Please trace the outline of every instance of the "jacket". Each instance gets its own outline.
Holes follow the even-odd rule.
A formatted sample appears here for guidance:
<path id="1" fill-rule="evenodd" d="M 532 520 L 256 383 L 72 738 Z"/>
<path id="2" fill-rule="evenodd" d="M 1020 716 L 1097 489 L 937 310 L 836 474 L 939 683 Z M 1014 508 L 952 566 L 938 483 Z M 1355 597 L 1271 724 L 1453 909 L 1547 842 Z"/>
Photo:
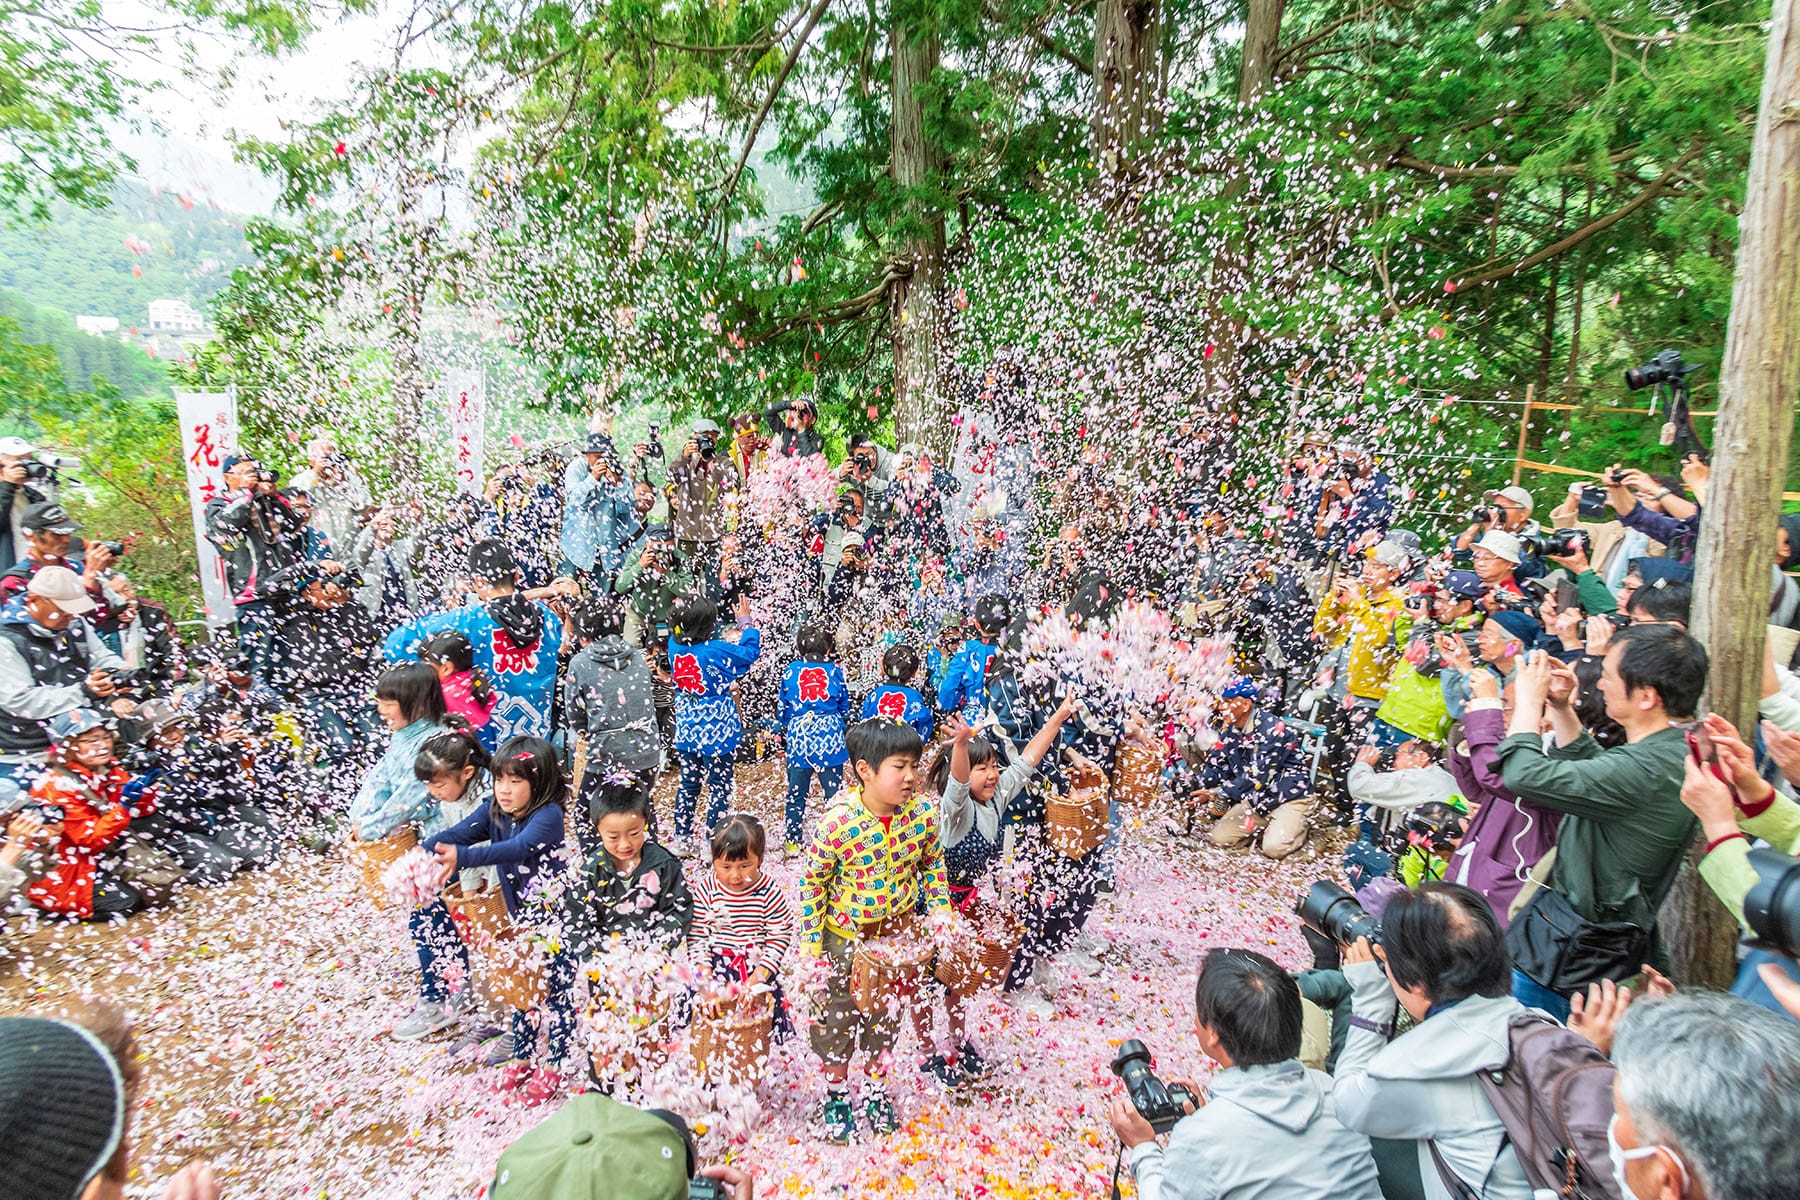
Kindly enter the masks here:
<path id="1" fill-rule="evenodd" d="M 1636 742 L 1603 751 L 1587 733 L 1571 745 L 1544 752 L 1542 738 L 1527 733 L 1508 736 L 1497 747 L 1504 784 L 1520 797 L 1565 814 L 1556 842 L 1558 853 L 1550 884 L 1590 921 L 1629 921 L 1647 929 L 1655 922 L 1650 903 L 1694 827 L 1696 818 L 1679 801 L 1687 749 L 1682 731 L 1668 727 Z"/>
<path id="2" fill-rule="evenodd" d="M 930 744 L 935 725 L 933 714 L 920 692 L 910 687 L 892 684 L 882 684 L 873 690 L 864 701 L 860 716 L 863 721 L 879 716 L 912 725 L 924 743 Z"/>
<path id="3" fill-rule="evenodd" d="M 1505 734 L 1505 716 L 1496 701 L 1493 707 L 1471 708 L 1463 718 L 1461 743 L 1451 749 L 1446 762 L 1474 813 L 1460 845 L 1453 853 L 1444 878 L 1471 888 L 1487 899 L 1503 928 L 1508 924 L 1509 910 L 1531 870 L 1555 844 L 1563 814 L 1519 798 L 1505 785 L 1496 751 Z"/>
<path id="4" fill-rule="evenodd" d="M 1393 1041 L 1359 1023 L 1351 1026 L 1336 1065 L 1333 1092 L 1338 1118 L 1348 1127 L 1374 1138 L 1417 1140 L 1421 1175 L 1427 1200 L 1452 1200 L 1431 1159 L 1426 1139 L 1434 1141 L 1451 1170 L 1487 1200 L 1531 1200 L 1532 1190 L 1496 1112 L 1484 1093 L 1475 1073 L 1505 1065 L 1511 1058 L 1509 1022 L 1527 1009 L 1509 995 L 1495 998 L 1472 996 L 1437 1011 Z M 1346 963 L 1342 971 L 1353 988 L 1352 1012 L 1361 1022 L 1392 1027 L 1398 1002 L 1378 963 Z"/>
<path id="5" fill-rule="evenodd" d="M 60 758 L 31 786 L 32 801 L 63 810 L 63 831 L 55 852 L 57 866 L 28 889 L 28 900 L 40 910 L 71 915 L 84 919 L 92 918 L 96 869 L 101 856 L 121 838 L 132 820 L 149 816 L 156 808 L 155 788 L 146 789 L 128 804 L 123 793 L 132 776 L 115 762 L 105 773 L 97 773 L 78 763 Z"/>
<path id="6" fill-rule="evenodd" d="M 56 563 L 42 562 L 26 557 L 20 558 L 0 576 L 0 604 L 8 603 L 26 592 L 31 580 L 39 570 L 48 565 L 61 565 L 67 567 L 79 576 L 85 573 L 85 561 L 83 555 L 73 551 Z M 94 582 L 87 586 L 88 595 L 98 607 L 83 616 L 97 627 L 112 619 L 113 600 L 102 583 Z"/>
<path id="7" fill-rule="evenodd" d="M 58 715 L 99 702 L 87 692 L 86 679 L 94 669 L 124 670 L 123 660 L 107 648 L 84 619 L 76 616 L 65 630 L 56 634 L 28 616 L 23 597 L 16 597 L 0 609 L 0 756 L 39 755 L 50 747 L 47 723 Z"/>
<path id="8" fill-rule="evenodd" d="M 1691 563 L 1695 553 L 1702 511 L 1698 510 L 1687 519 L 1678 519 L 1650 509 L 1640 502 L 1619 518 L 1622 525 L 1666 546 L 1666 556 L 1680 563 Z"/>
<path id="9" fill-rule="evenodd" d="M 493 711 L 499 701 L 499 696 L 491 691 L 485 704 L 477 699 L 475 693 L 475 671 L 455 671 L 440 681 L 447 712 L 464 718 L 477 733 L 479 742 L 492 754 L 499 744 L 493 740 L 495 731 L 491 721 Z"/>
<path id="10" fill-rule="evenodd" d="M 136 603 L 136 620 L 124 622 L 125 608 L 115 606 L 104 621 L 96 620 L 93 624 L 96 632 L 107 646 L 120 656 L 126 668 L 138 672 L 137 676 L 153 693 L 166 695 L 177 681 L 186 676 L 187 666 L 184 650 L 172 619 L 165 608 L 141 600 Z"/>
<path id="11" fill-rule="evenodd" d="M 560 853 L 565 837 L 564 810 L 560 804 L 546 804 L 521 822 L 498 810 L 497 805 L 486 802 L 478 804 L 464 819 L 421 842 L 421 847 L 429 853 L 441 845 L 457 845 L 459 870 L 498 867 L 499 886 L 509 915 L 519 913 L 525 893 L 535 882 L 548 882 L 560 867 Z"/>
<path id="12" fill-rule="evenodd" d="M 741 740 L 742 728 L 730 686 L 747 672 L 760 655 L 760 635 L 754 627 L 744 627 L 737 642 L 717 640 L 691 645 L 671 639 L 668 649 L 671 675 L 676 692 L 675 750 L 709 757 L 734 754 Z"/>
<path id="13" fill-rule="evenodd" d="M 570 663 L 564 685 L 564 709 L 569 727 L 586 733 L 590 767 L 602 762 L 633 773 L 656 768 L 662 757 L 656 720 L 653 675 L 643 653 L 627 645 L 619 635 L 600 637 L 576 653 Z"/>
<path id="14" fill-rule="evenodd" d="M 588 467 L 586 457 L 578 456 L 569 462 L 563 478 L 564 508 L 560 539 L 563 556 L 579 570 L 612 574 L 620 569 L 625 551 L 637 535 L 640 523 L 635 509 L 633 485 L 626 478 L 609 485 L 596 479 Z"/>
<path id="15" fill-rule="evenodd" d="M 1454 777 L 1443 768 L 1435 765 L 1418 768 L 1378 771 L 1366 762 L 1354 762 L 1347 773 L 1346 786 L 1352 800 L 1394 814 L 1401 819 L 1423 804 L 1434 801 L 1446 803 L 1461 798 Z"/>
<path id="16" fill-rule="evenodd" d="M 441 828 L 444 822 L 437 802 L 414 774 L 414 762 L 424 742 L 444 726 L 420 719 L 393 733 L 389 746 L 365 774 L 358 794 L 351 804 L 348 816 L 361 841 L 380 840 L 406 823 L 418 825 L 421 833 L 429 833 Z"/>
<path id="17" fill-rule="evenodd" d="M 1750 842 L 1739 837 L 1718 843 L 1699 863 L 1699 874 L 1741 925 L 1745 924 L 1742 902 L 1761 877 L 1748 861 Z M 1748 837 L 1766 841 L 1776 851 L 1791 856 L 1800 854 L 1800 804 L 1777 793 L 1763 807 L 1740 810 L 1737 823 Z"/>
<path id="18" fill-rule="evenodd" d="M 668 951 L 684 942 L 693 919 L 693 900 L 683 875 L 680 860 L 655 842 L 645 842 L 639 863 L 629 875 L 621 876 L 603 849 L 594 853 L 583 866 L 578 880 L 564 892 L 563 930 L 567 949 L 581 960 L 602 952 L 611 936 L 647 937 Z"/>
<path id="19" fill-rule="evenodd" d="M 936 698 L 937 711 L 947 713 L 960 711 L 970 724 L 977 724 L 986 712 L 985 683 L 988 664 L 998 650 L 995 644 L 979 640 L 969 640 L 946 667 Z"/>
<path id="20" fill-rule="evenodd" d="M 1166 1151 L 1151 1140 L 1132 1149 L 1129 1162 L 1142 1200 L 1382 1200 L 1368 1137 L 1346 1128 L 1333 1113 L 1332 1078 L 1293 1059 L 1281 1063 L 1224 1069 L 1213 1077 L 1205 1106 L 1174 1124 Z"/>
<path id="21" fill-rule="evenodd" d="M 841 667 L 834 663 L 799 661 L 790 664 L 785 670 L 779 693 L 778 718 L 786 734 L 786 756 L 789 766 L 803 766 L 816 769 L 841 767 L 849 760 L 844 735 L 850 704 L 850 698 Z"/>
<path id="22" fill-rule="evenodd" d="M 696 594 L 698 590 L 697 576 L 679 551 L 670 551 L 673 560 L 668 571 L 662 572 L 644 571 L 642 564 L 643 542 L 641 540 L 626 553 L 623 566 L 614 585 L 615 594 L 629 596 L 629 607 L 645 627 L 647 636 L 654 637 L 656 626 L 667 624 L 676 601 L 681 597 Z"/>
<path id="23" fill-rule="evenodd" d="M 739 486 L 739 472 L 729 458 L 717 455 L 711 460 L 693 464 L 681 459 L 672 460 L 668 474 L 668 491 L 673 532 L 678 542 L 708 544 L 719 542 L 726 531 L 726 518 L 722 494 Z"/>
<path id="24" fill-rule="evenodd" d="M 363 582 L 356 590 L 357 600 L 385 627 L 410 618 L 422 605 L 415 573 L 415 559 L 419 551 L 419 541 L 414 538 L 395 538 L 384 544 L 378 542 L 376 530 L 371 526 L 363 530 L 354 540 L 352 552 Z"/>
<path id="25" fill-rule="evenodd" d="M 1204 759 L 1199 772 L 1199 787 L 1217 791 L 1221 799 L 1231 804 L 1248 802 L 1258 813 L 1266 814 L 1285 803 L 1301 798 L 1310 791 L 1307 762 L 1298 737 L 1281 719 L 1267 712 L 1253 710 L 1248 730 L 1229 726 L 1217 731 L 1220 740 Z"/>
<path id="26" fill-rule="evenodd" d="M 1314 630 L 1330 647 L 1348 641 L 1347 669 L 1349 693 L 1358 698 L 1384 700 L 1389 679 L 1400 660 L 1410 622 L 1404 608 L 1404 595 L 1392 587 L 1375 599 L 1359 593 L 1346 605 L 1334 594 L 1327 594 L 1315 615 Z"/>
<path id="27" fill-rule="evenodd" d="M 237 605 L 271 597 L 279 577 L 302 558 L 301 531 L 303 524 L 286 500 L 278 494 L 260 495 L 248 490 L 218 494 L 205 505 L 206 536 L 222 557 L 226 568 L 228 590 Z"/>
<path id="28" fill-rule="evenodd" d="M 383 656 L 390 662 L 414 660 L 421 644 L 440 631 L 456 630 L 468 637 L 474 650 L 474 667 L 482 671 L 499 697 L 491 716 L 496 746 L 518 736 L 550 737 L 564 623 L 541 603 L 498 604 L 516 594 L 483 604 L 477 603 L 412 621 L 395 629 L 383 643 Z M 510 629 L 496 617 L 496 611 L 510 623 Z"/>
<path id="29" fill-rule="evenodd" d="M 822 438 L 815 428 L 803 429 L 787 428 L 782 418 L 792 407 L 791 401 L 783 401 L 765 409 L 762 414 L 762 420 L 777 440 L 775 450 L 778 455 L 803 457 L 823 453 L 824 447 Z"/>
<path id="30" fill-rule="evenodd" d="M 911 910 L 921 896 L 930 910 L 949 908 L 949 898 L 935 806 L 927 796 L 916 795 L 883 826 L 863 804 L 861 787 L 846 788 L 826 811 L 805 854 L 798 892 L 801 946 L 804 954 L 817 956 L 823 953 L 823 935 L 827 927 L 841 936 L 854 937 L 862 927 Z"/>
<path id="31" fill-rule="evenodd" d="M 379 661 L 377 651 L 381 641 L 374 619 L 362 605 L 352 602 L 325 610 L 302 601 L 281 624 L 275 678 L 278 686 L 292 693 L 324 691 L 335 697 L 353 696 L 360 700 L 372 691 Z"/>

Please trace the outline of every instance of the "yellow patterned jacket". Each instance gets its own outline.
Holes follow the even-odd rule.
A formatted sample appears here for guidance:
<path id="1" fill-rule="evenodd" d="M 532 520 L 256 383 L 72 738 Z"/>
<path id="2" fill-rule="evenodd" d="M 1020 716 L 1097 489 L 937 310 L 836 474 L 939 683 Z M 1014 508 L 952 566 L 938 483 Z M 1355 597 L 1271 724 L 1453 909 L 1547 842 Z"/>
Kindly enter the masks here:
<path id="1" fill-rule="evenodd" d="M 929 796 L 918 794 L 892 818 L 888 829 L 862 804 L 860 788 L 848 788 L 824 815 L 807 851 L 799 888 L 799 917 L 802 949 L 808 955 L 820 955 L 826 927 L 841 936 L 853 936 L 860 928 L 912 910 L 921 891 L 932 910 L 948 908 L 949 898 L 935 805 Z"/>

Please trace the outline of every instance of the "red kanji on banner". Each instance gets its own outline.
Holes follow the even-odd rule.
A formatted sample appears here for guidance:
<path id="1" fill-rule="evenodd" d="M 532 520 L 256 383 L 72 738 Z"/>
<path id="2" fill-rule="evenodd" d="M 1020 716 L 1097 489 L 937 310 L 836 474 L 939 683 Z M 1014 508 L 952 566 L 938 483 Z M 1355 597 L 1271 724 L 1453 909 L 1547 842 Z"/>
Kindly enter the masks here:
<path id="1" fill-rule="evenodd" d="M 818 667 L 808 667 L 801 670 L 798 677 L 799 698 L 802 702 L 813 701 L 822 701 L 826 699 L 829 691 L 829 683 L 826 671 Z"/>
<path id="2" fill-rule="evenodd" d="M 218 447 L 213 444 L 210 424 L 203 423 L 195 425 L 195 448 L 188 461 L 197 467 L 202 466 L 217 468 L 221 463 Z"/>

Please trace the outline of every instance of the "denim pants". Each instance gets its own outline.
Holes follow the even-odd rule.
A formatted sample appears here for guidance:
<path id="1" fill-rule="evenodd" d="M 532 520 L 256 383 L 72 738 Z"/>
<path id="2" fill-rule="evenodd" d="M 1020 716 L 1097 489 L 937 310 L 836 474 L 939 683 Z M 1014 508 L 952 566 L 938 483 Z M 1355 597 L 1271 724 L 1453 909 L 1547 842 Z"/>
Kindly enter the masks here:
<path id="1" fill-rule="evenodd" d="M 547 995 L 544 1004 L 533 1010 L 513 1010 L 511 1017 L 511 1032 L 515 1058 L 532 1059 L 537 1044 L 540 1027 L 547 1024 L 547 1060 L 553 1064 L 561 1063 L 568 1055 L 575 1024 L 573 1001 L 574 971 L 572 959 L 563 953 L 549 956 L 547 964 Z"/>
<path id="2" fill-rule="evenodd" d="M 452 974 L 447 968 L 447 960 L 459 967 L 460 990 L 469 987 L 470 978 L 468 953 L 446 905 L 439 900 L 429 905 L 413 910 L 408 919 L 408 927 L 414 942 L 420 966 L 420 1000 L 424 1003 L 442 1004 L 450 999 Z"/>
<path id="3" fill-rule="evenodd" d="M 695 814 L 703 787 L 708 794 L 705 815 L 705 832 L 709 836 L 733 803 L 734 754 L 708 756 L 678 751 L 679 782 L 675 808 L 675 837 L 684 840 L 692 836 Z"/>
<path id="4" fill-rule="evenodd" d="M 248 658 L 252 673 L 259 682 L 271 683 L 281 658 L 278 618 L 272 602 L 265 599 L 237 603 L 235 611 L 238 644 Z"/>
<path id="5" fill-rule="evenodd" d="M 1038 957 L 1051 957 L 1065 951 L 1085 925 L 1097 898 L 1097 886 L 1103 848 L 1076 859 L 1047 853 L 1038 860 L 1033 881 L 1034 894 L 1026 904 L 1024 937 L 1002 989 L 1010 993 L 1027 984 Z"/>
<path id="6" fill-rule="evenodd" d="M 791 843 L 802 843 L 802 828 L 813 777 L 816 769 L 823 798 L 828 803 L 837 796 L 843 785 L 843 767 L 826 767 L 816 768 L 800 765 L 789 765 L 787 769 L 786 840 Z"/>
<path id="7" fill-rule="evenodd" d="M 1569 998 L 1544 987 L 1514 968 L 1512 975 L 1512 995 L 1526 1006 L 1536 1008 L 1548 1013 L 1559 1021 L 1566 1023 L 1571 1011 Z"/>

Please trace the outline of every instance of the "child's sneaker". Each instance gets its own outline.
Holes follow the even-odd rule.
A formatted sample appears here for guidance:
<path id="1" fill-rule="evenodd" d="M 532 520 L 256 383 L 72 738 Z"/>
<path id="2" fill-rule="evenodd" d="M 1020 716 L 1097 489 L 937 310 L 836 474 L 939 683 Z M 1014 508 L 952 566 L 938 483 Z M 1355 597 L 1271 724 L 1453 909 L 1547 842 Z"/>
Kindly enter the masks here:
<path id="1" fill-rule="evenodd" d="M 919 1071 L 935 1082 L 946 1091 L 954 1091 L 962 1086 L 966 1081 L 965 1075 L 960 1065 L 949 1063 L 942 1054 L 935 1054 L 920 1064 Z"/>
<path id="2" fill-rule="evenodd" d="M 511 1033 L 502 1033 L 488 1044 L 487 1051 L 484 1058 L 484 1065 L 491 1067 L 501 1066 L 519 1061 L 521 1057 L 516 1051 Z"/>
<path id="3" fill-rule="evenodd" d="M 957 1066 L 965 1080 L 972 1082 L 985 1078 L 993 1072 L 993 1066 L 966 1040 L 958 1049 Z"/>
<path id="4" fill-rule="evenodd" d="M 890 1099 L 884 1090 L 876 1090 L 862 1098 L 862 1110 L 864 1119 L 875 1136 L 885 1136 L 895 1132 L 898 1124 L 894 1109 Z"/>
<path id="5" fill-rule="evenodd" d="M 784 854 L 788 856 L 797 856 L 803 853 L 804 848 L 799 842 L 793 841 L 787 841 L 784 846 Z"/>
<path id="6" fill-rule="evenodd" d="M 1047 998 L 1029 989 L 1021 989 L 1008 995 L 1008 1003 L 1021 1015 L 1047 1020 L 1053 1018 L 1056 1010 L 1054 1004 Z"/>
<path id="7" fill-rule="evenodd" d="M 445 1004 L 436 1002 L 420 1002 L 410 1014 L 394 1026 L 390 1035 L 397 1041 L 410 1042 L 419 1040 L 456 1024 L 459 1018 Z"/>
<path id="8" fill-rule="evenodd" d="M 1030 979 L 1031 985 L 1046 998 L 1055 996 L 1057 988 L 1057 980 L 1049 959 L 1040 956 L 1033 964 Z"/>
<path id="9" fill-rule="evenodd" d="M 855 1132 L 854 1113 L 847 1095 L 832 1093 L 827 1095 L 816 1114 L 816 1118 L 821 1130 L 821 1134 L 827 1141 L 840 1145 L 848 1144 Z"/>
<path id="10" fill-rule="evenodd" d="M 1090 954 L 1078 949 L 1072 949 L 1059 956 L 1058 961 L 1074 970 L 1089 976 L 1096 976 L 1102 971 L 1102 964 Z"/>

